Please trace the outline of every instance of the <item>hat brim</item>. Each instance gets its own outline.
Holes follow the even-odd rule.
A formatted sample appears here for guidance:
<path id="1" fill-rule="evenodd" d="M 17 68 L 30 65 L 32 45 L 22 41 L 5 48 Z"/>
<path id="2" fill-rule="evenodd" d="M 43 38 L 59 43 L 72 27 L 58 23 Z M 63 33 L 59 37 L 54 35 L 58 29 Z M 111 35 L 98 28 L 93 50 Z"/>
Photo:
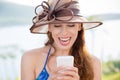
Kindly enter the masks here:
<path id="1" fill-rule="evenodd" d="M 39 22 L 33 25 L 30 29 L 31 33 L 42 34 L 46 34 L 48 31 L 48 24 L 52 24 L 61 23 L 80 23 L 81 24 L 82 23 L 85 30 L 88 30 L 99 26 L 103 23 L 99 21 L 89 21 L 85 18 L 81 16 L 74 16 L 71 20 L 67 21 L 56 21 L 58 20 L 52 21 L 48 21 L 40 22 L 39 24 Z M 61 19 L 64 18 L 66 17 L 61 17 Z"/>

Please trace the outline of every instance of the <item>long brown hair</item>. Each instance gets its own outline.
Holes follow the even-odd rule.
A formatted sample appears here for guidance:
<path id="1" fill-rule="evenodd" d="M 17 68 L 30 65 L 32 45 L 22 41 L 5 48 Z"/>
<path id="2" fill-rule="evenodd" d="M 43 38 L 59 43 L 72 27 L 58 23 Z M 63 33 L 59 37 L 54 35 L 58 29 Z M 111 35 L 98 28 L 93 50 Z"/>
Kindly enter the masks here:
<path id="1" fill-rule="evenodd" d="M 72 47 L 72 49 L 71 47 L 69 54 L 70 52 L 70 55 L 74 56 L 74 66 L 77 67 L 79 72 L 78 73 L 80 77 L 80 80 L 93 80 L 94 76 L 93 69 L 91 63 L 92 65 L 91 61 L 91 57 L 88 52 L 85 45 L 84 30 L 82 26 L 82 29 L 78 32 L 78 36 Z M 48 40 L 45 45 L 52 45 L 54 41 L 54 38 L 53 40 L 52 36 L 50 32 L 48 32 Z"/>

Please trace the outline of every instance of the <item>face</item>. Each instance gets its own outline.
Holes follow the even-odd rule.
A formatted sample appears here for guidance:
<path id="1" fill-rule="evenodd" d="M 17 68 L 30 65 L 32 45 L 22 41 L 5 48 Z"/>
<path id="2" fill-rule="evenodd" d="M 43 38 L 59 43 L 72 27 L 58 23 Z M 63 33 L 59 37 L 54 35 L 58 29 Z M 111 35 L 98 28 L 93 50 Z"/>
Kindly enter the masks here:
<path id="1" fill-rule="evenodd" d="M 49 30 L 51 33 L 54 40 L 54 41 L 53 45 L 58 48 L 61 49 L 70 49 L 74 43 L 78 35 L 78 31 L 82 30 L 81 29 L 81 28 L 80 24 L 76 23 L 62 23 L 60 24 L 50 24 L 49 26 Z"/>

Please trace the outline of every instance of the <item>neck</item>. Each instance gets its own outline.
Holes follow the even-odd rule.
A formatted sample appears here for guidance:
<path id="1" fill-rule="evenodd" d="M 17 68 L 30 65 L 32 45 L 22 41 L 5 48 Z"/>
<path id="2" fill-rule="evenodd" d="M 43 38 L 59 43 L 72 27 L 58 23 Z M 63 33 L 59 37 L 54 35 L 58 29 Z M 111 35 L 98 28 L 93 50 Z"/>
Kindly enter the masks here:
<path id="1" fill-rule="evenodd" d="M 56 56 L 64 56 L 69 55 L 69 50 L 56 50 L 55 53 Z"/>
<path id="2" fill-rule="evenodd" d="M 53 43 L 54 53 L 53 51 L 54 54 L 52 55 L 59 56 L 64 56 L 71 55 L 69 54 L 70 48 L 65 48 L 67 49 L 62 48 L 64 49 L 58 47 L 54 44 Z"/>
<path id="3" fill-rule="evenodd" d="M 65 56 L 69 55 L 69 53 L 70 49 L 64 49 L 58 48 L 54 46 L 55 51 L 54 54 L 56 56 Z"/>

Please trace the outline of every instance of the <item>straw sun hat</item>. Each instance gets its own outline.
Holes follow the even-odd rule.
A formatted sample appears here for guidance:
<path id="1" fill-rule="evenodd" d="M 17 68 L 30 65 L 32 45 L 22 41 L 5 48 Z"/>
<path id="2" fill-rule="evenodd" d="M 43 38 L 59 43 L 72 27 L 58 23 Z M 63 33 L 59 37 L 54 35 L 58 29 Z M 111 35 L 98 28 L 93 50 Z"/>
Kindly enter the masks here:
<path id="1" fill-rule="evenodd" d="M 82 23 L 85 30 L 94 28 L 102 24 L 102 22 L 97 21 L 91 22 L 89 21 L 84 17 L 80 14 L 80 9 L 79 5 L 80 5 L 78 0 L 48 0 L 48 2 L 44 1 L 40 4 L 42 5 L 38 5 L 35 9 L 36 16 L 33 19 L 33 24 L 31 28 L 30 29 L 31 33 L 33 33 L 44 34 L 48 32 L 48 24 L 53 23 L 72 23 L 70 22 L 75 23 Z"/>

